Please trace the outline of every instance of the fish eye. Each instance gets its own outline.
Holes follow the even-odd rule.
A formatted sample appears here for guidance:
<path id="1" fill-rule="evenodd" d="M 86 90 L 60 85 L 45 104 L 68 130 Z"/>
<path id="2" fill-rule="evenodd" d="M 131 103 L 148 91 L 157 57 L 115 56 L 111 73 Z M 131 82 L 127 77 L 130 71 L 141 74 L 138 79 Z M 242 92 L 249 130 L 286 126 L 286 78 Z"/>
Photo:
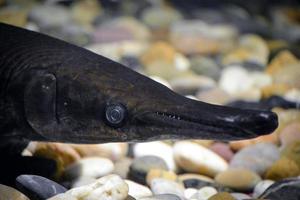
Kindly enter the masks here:
<path id="1" fill-rule="evenodd" d="M 110 104 L 106 106 L 105 111 L 105 118 L 108 125 L 113 127 L 117 128 L 122 126 L 125 120 L 127 114 L 127 110 L 125 106 L 123 104 L 117 103 L 113 103 L 115 104 Z"/>

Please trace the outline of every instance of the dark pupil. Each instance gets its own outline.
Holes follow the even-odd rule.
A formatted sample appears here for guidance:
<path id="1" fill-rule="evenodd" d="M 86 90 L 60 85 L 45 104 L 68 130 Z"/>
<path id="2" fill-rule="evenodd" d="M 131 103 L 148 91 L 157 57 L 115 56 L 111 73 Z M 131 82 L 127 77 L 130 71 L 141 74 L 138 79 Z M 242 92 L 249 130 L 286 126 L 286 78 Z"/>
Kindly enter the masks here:
<path id="1" fill-rule="evenodd" d="M 113 105 L 111 105 L 107 106 L 105 116 L 106 114 L 106 118 L 109 123 L 110 124 L 115 126 L 116 125 L 120 125 L 123 120 L 124 120 L 125 116 L 126 109 L 125 108 L 123 105 L 115 104 Z"/>

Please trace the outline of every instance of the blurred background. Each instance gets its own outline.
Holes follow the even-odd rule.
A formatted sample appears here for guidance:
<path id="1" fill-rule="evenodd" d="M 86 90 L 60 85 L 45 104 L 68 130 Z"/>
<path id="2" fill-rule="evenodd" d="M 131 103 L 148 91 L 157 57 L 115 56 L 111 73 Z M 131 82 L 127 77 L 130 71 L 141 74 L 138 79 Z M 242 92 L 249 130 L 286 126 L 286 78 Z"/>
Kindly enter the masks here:
<path id="1" fill-rule="evenodd" d="M 55 160 L 58 167 L 54 173 L 57 180 L 69 187 L 83 185 L 97 178 L 111 173 L 115 173 L 150 187 L 153 194 L 158 193 L 156 187 L 151 183 L 152 179 L 159 178 L 175 181 L 184 182 L 185 189 L 192 188 L 197 190 L 202 189 L 204 180 L 219 191 L 243 192 L 253 197 L 257 197 L 267 188 L 262 184 L 253 189 L 261 180 L 269 179 L 264 184 L 270 186 L 273 182 L 300 175 L 300 114 L 299 110 L 300 90 L 300 0 L 254 0 L 250 1 L 236 0 L 147 0 L 143 1 L 121 0 L 0 0 L 0 21 L 47 34 L 85 48 L 116 61 L 165 85 L 175 91 L 190 98 L 221 105 L 227 105 L 245 108 L 272 110 L 279 115 L 279 128 L 272 134 L 254 139 L 235 142 L 226 142 L 199 140 L 175 142 L 171 141 L 163 141 L 135 144 L 120 144 L 78 145 L 51 143 L 33 143 L 24 151 L 24 155 L 48 157 Z M 79 172 L 75 170 L 78 165 L 82 168 L 92 166 L 91 157 L 101 167 Z M 178 188 L 177 195 L 181 194 L 190 200 L 192 192 L 180 193 Z M 245 174 L 245 180 L 238 180 L 240 174 Z M 193 184 L 188 180 L 198 180 Z M 240 168 L 246 171 L 233 171 Z M 190 177 L 185 173 L 193 173 Z M 203 175 L 202 179 L 196 175 Z"/>

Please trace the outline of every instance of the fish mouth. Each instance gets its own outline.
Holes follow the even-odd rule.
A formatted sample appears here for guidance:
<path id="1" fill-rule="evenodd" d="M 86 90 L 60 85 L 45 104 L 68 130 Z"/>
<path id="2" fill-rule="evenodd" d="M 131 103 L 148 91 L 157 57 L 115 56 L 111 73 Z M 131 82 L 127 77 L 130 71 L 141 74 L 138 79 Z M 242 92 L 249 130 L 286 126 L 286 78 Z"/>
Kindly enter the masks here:
<path id="1" fill-rule="evenodd" d="M 173 112 L 169 111 L 164 112 L 158 111 L 151 111 L 145 112 L 137 117 L 139 121 L 143 123 L 145 126 L 149 126 L 154 130 L 158 131 L 161 138 L 165 137 L 166 138 L 191 139 L 201 139 L 226 140 L 237 140 L 254 138 L 263 135 L 273 132 L 278 127 L 278 119 L 275 113 L 268 111 L 246 110 L 222 106 L 207 104 L 207 106 L 211 107 L 211 113 L 206 110 L 197 112 L 193 109 L 177 109 L 174 113 L 175 108 L 168 110 L 173 110 Z"/>

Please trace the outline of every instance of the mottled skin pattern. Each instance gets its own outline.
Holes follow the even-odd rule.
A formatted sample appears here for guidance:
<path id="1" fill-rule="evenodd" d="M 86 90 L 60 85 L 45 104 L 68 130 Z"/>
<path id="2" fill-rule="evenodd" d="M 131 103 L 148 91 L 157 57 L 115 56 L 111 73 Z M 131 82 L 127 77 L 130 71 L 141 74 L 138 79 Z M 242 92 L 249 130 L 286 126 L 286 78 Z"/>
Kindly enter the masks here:
<path id="1" fill-rule="evenodd" d="M 241 110 L 234 108 L 213 105 L 189 99 L 179 95 L 164 86 L 117 63 L 79 47 L 67 43 L 41 34 L 0 23 L 0 138 L 2 143 L 32 140 L 77 143 L 134 142 L 164 139 L 202 139 L 233 140 L 250 138 L 272 132 L 277 126 L 277 115 L 268 111 Z M 115 127 L 111 126 L 105 122 L 105 109 L 109 104 L 120 103 L 127 109 L 127 114 L 122 125 Z"/>
<path id="2" fill-rule="evenodd" d="M 213 105 L 189 99 L 179 95 L 164 86 L 117 63 L 79 47 L 67 43 L 41 34 L 4 24 L 0 24 L 0 152 L 1 160 L 0 183 L 13 185 L 16 176 L 26 173 L 35 174 L 49 177 L 55 167 L 50 161 L 39 158 L 18 156 L 30 140 L 75 143 L 135 142 L 166 139 L 200 139 L 233 140 L 251 138 L 272 132 L 277 126 L 277 115 L 268 111 L 241 110 L 234 108 Z M 107 115 L 108 108 L 115 108 L 115 104 L 121 106 L 124 114 L 121 122 L 116 125 L 109 122 L 108 118 L 115 115 Z"/>

